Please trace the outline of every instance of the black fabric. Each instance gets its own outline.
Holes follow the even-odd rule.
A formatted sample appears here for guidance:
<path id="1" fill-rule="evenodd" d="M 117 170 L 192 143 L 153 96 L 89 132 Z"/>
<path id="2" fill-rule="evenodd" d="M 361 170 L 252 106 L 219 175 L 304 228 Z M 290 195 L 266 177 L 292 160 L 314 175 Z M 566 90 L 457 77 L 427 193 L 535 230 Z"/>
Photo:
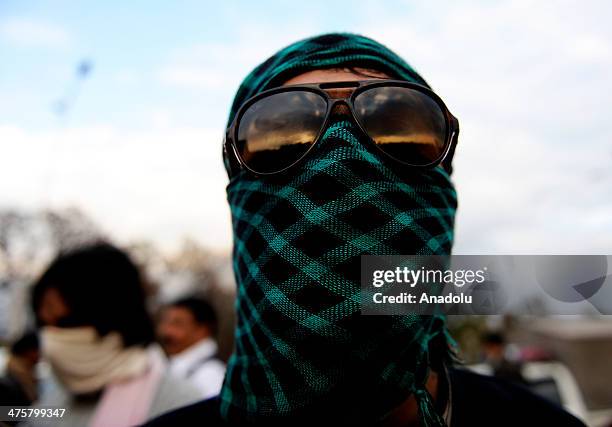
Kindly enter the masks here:
<path id="1" fill-rule="evenodd" d="M 452 389 L 452 415 L 450 427 L 531 427 L 544 426 L 567 427 L 585 427 L 585 424 L 558 406 L 532 393 L 523 387 L 506 381 L 458 369 L 450 369 Z M 145 427 L 165 427 L 184 426 L 229 427 L 219 416 L 219 398 L 212 398 L 165 414 L 146 424 Z M 297 420 L 294 425 L 300 425 Z"/>
<path id="2" fill-rule="evenodd" d="M 456 369 L 451 372 L 452 394 L 453 401 L 451 427 L 462 427 L 466 426 L 475 427 L 486 426 L 507 427 L 514 426 L 529 427 L 533 426 L 586 427 L 585 424 L 555 404 L 536 395 L 520 385 L 492 377 L 480 375 L 463 370 Z"/>
<path id="3" fill-rule="evenodd" d="M 7 406 L 28 406 L 32 403 L 27 396 L 27 395 L 19 381 L 13 376 L 7 373 L 4 377 L 0 377 L 0 405 Z"/>

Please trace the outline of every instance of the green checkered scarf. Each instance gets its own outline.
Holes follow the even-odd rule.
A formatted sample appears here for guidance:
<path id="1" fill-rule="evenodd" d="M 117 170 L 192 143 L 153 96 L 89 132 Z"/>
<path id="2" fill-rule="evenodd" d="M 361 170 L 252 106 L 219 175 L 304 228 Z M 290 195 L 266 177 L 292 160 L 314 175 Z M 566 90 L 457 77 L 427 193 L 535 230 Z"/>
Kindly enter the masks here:
<path id="1" fill-rule="evenodd" d="M 413 394 L 417 399 L 422 426 L 444 426 L 425 387 L 430 361 L 432 340 L 448 338 L 443 316 L 361 316 L 360 311 L 360 255 L 449 254 L 452 246 L 456 195 L 448 174 L 442 168 L 416 173 L 388 161 L 362 144 L 363 136 L 351 121 L 341 120 L 331 124 L 307 160 L 290 172 L 271 177 L 255 178 L 243 170 L 231 177 L 227 190 L 231 210 L 234 236 L 233 263 L 237 284 L 235 350 L 229 360 L 224 384 L 220 395 L 222 416 L 229 422 L 254 423 L 335 421 L 340 423 L 366 424 L 378 421 Z M 415 71 L 389 50 L 367 38 L 346 34 L 331 34 L 299 42 L 282 50 L 258 67 L 245 79 L 236 96 L 229 120 L 247 98 L 308 69 L 344 66 L 361 66 L 388 72 L 396 77 L 425 84 Z"/>

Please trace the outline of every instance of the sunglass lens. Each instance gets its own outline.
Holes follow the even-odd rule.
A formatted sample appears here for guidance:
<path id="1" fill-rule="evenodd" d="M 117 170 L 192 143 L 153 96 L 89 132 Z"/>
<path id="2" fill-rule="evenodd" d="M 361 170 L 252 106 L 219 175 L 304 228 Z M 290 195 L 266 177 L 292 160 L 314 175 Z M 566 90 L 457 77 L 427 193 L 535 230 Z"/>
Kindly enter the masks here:
<path id="1" fill-rule="evenodd" d="M 303 157 L 314 142 L 323 124 L 327 106 L 327 101 L 320 95 L 307 91 L 289 91 L 273 94 L 255 101 L 239 118 L 236 147 L 244 163 L 252 170 L 259 173 L 270 173 L 277 172 L 290 166 Z"/>
<path id="2" fill-rule="evenodd" d="M 379 148 L 387 154 L 403 163 L 422 166 L 430 164 L 439 159 L 445 151 L 447 126 L 445 116 L 442 109 L 434 99 L 426 94 L 412 88 L 393 86 L 379 86 L 365 91 L 357 95 L 354 101 L 355 112 L 362 125 Z"/>

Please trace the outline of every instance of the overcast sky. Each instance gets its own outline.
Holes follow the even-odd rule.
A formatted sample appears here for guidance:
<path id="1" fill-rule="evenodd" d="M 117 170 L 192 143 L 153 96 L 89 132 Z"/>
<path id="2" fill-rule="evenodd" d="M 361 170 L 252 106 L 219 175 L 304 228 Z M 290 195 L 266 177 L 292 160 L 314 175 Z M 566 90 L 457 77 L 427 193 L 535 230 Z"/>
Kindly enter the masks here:
<path id="1" fill-rule="evenodd" d="M 231 231 L 225 193 L 227 180 L 221 161 L 221 139 L 233 93 L 246 73 L 280 48 L 300 38 L 329 31 L 351 31 L 372 37 L 399 53 L 421 73 L 460 120 L 461 132 L 454 173 L 460 202 L 455 253 L 612 253 L 612 25 L 612 3 L 605 1 L 338 1 L 278 2 L 260 1 L 206 2 L 102 1 L 0 1 L 0 208 L 80 207 L 120 241 L 148 238 L 171 250 L 185 236 L 222 250 L 231 246 Z M 89 74 L 79 80 L 76 70 L 85 59 L 93 65 Z"/>

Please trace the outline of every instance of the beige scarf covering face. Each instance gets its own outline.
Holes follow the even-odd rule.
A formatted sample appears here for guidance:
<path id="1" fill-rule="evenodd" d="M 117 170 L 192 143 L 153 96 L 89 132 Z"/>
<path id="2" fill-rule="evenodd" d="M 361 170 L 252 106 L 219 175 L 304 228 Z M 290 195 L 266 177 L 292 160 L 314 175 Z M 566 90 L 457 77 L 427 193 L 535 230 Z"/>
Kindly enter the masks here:
<path id="1" fill-rule="evenodd" d="M 143 374 L 148 369 L 148 358 L 145 348 L 135 347 L 124 348 L 120 334 L 112 332 L 103 337 L 99 336 L 94 327 L 60 328 L 47 326 L 42 328 L 41 334 L 42 352 L 59 381 L 71 392 L 75 394 L 93 392 L 101 389 L 113 382 L 124 380 Z"/>

